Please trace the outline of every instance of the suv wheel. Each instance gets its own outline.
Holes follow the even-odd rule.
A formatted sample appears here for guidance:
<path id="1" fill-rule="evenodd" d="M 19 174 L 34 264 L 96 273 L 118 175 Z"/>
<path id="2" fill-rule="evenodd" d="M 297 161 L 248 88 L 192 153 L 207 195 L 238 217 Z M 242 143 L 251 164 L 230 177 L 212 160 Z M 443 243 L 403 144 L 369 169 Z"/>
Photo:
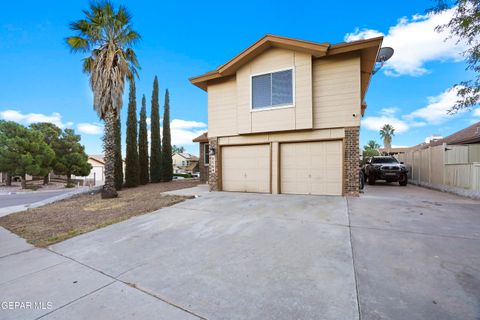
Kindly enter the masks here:
<path id="1" fill-rule="evenodd" d="M 402 186 L 406 186 L 408 181 L 408 178 L 406 174 L 401 174 L 399 180 L 399 185 Z"/>
<path id="2" fill-rule="evenodd" d="M 375 185 L 376 181 L 375 177 L 372 176 L 368 176 L 368 184 L 371 185 Z"/>

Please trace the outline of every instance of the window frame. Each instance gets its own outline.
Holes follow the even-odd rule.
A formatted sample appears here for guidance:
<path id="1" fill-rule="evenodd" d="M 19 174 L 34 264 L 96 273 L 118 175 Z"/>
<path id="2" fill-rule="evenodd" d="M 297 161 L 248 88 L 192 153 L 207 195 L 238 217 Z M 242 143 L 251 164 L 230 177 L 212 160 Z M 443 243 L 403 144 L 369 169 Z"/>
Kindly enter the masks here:
<path id="1" fill-rule="evenodd" d="M 203 163 L 204 161 L 204 166 L 208 166 L 209 164 L 209 143 L 204 143 L 203 147 L 204 147 L 204 156 Z M 208 158 L 208 162 L 206 161 Z"/>
<path id="2" fill-rule="evenodd" d="M 296 89 L 295 76 L 295 66 L 289 67 L 268 71 L 252 74 L 250 74 L 250 82 L 249 86 L 250 96 L 249 98 L 250 112 L 258 112 L 272 110 L 291 108 L 295 108 L 295 93 Z M 284 71 L 289 71 L 287 70 L 292 70 L 292 103 L 284 105 L 278 105 L 266 107 L 253 108 L 253 77 L 258 76 L 264 75 L 271 74 Z"/>

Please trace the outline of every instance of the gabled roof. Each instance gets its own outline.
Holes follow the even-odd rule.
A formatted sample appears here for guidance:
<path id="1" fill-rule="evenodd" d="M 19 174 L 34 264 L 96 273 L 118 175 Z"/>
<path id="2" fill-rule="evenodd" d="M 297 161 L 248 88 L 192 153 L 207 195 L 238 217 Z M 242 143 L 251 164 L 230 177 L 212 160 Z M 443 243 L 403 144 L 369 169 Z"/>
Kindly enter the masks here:
<path id="1" fill-rule="evenodd" d="M 174 155 L 176 154 L 186 159 L 187 160 L 195 161 L 199 159 L 197 156 L 187 153 L 183 152 L 185 153 L 175 153 Z"/>
<path id="2" fill-rule="evenodd" d="M 361 53 L 361 63 L 362 101 L 366 93 L 371 75 L 379 49 L 384 37 L 378 37 L 370 39 L 341 43 L 332 45 L 327 42 L 323 43 L 319 43 L 289 38 L 267 34 L 236 56 L 215 70 L 206 73 L 202 75 L 190 78 L 191 83 L 204 90 L 207 90 L 208 81 L 233 75 L 239 68 L 253 59 L 268 49 L 274 47 L 309 53 L 314 57 L 318 58 L 356 51 Z"/>
<path id="3" fill-rule="evenodd" d="M 104 157 L 103 153 L 98 155 L 90 155 L 88 156 L 89 158 L 102 164 L 105 164 Z"/>
<path id="4" fill-rule="evenodd" d="M 329 43 L 318 43 L 272 35 L 267 34 L 236 56 L 223 65 L 219 66 L 216 70 L 208 72 L 200 76 L 190 78 L 190 81 L 195 85 L 205 90 L 207 89 L 206 81 L 215 79 L 234 74 L 240 67 L 268 49 L 272 47 L 282 48 L 309 53 L 316 57 L 325 56 L 329 46 Z"/>
<path id="5" fill-rule="evenodd" d="M 199 136 L 192 140 L 194 142 L 208 142 L 208 132 L 205 132 L 203 133 Z"/>
<path id="6" fill-rule="evenodd" d="M 477 122 L 468 127 L 463 129 L 448 136 L 442 139 L 437 140 L 427 145 L 434 146 L 440 145 L 444 143 L 449 144 L 463 144 L 480 143 L 480 122 Z"/>

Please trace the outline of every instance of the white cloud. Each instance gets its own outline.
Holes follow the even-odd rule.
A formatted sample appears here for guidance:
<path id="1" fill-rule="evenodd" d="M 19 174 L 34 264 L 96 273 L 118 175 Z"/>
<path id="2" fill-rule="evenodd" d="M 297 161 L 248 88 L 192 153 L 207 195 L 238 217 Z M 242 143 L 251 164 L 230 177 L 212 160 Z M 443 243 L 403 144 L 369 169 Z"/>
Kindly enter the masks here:
<path id="1" fill-rule="evenodd" d="M 103 130 L 103 126 L 99 124 L 85 123 L 79 123 L 77 126 L 78 131 L 85 134 L 93 135 L 97 135 L 102 134 Z"/>
<path id="2" fill-rule="evenodd" d="M 431 124 L 436 125 L 440 124 L 454 117 L 446 112 L 454 105 L 457 100 L 457 93 L 458 87 L 454 88 L 448 89 L 436 96 L 427 97 L 427 105 L 408 114 L 397 116 L 397 112 L 401 110 L 397 108 L 385 108 L 381 109 L 378 116 L 373 116 L 367 117 L 362 120 L 362 125 L 369 130 L 378 131 L 385 124 L 391 124 L 395 129 L 395 133 L 402 133 L 407 132 L 410 128 L 426 126 Z M 473 113 L 480 115 L 480 107 Z"/>
<path id="3" fill-rule="evenodd" d="M 202 122 L 186 120 L 178 119 L 173 119 L 170 124 L 171 130 L 171 140 L 172 145 L 182 146 L 195 145 L 195 144 L 192 140 L 197 137 L 203 133 L 207 130 L 207 125 Z M 151 131 L 152 130 L 148 129 L 148 141 L 150 147 L 151 139 Z M 160 130 L 161 136 L 163 133 L 163 127 L 161 127 Z M 162 138 L 163 141 L 163 135 Z"/>
<path id="4" fill-rule="evenodd" d="M 438 140 L 443 138 L 443 136 L 436 134 L 432 134 L 434 135 L 431 135 L 425 138 L 424 142 L 426 143 L 430 143 L 433 140 Z"/>
<path id="5" fill-rule="evenodd" d="M 178 119 L 173 119 L 170 124 L 171 130 L 172 144 L 179 145 L 191 145 L 196 144 L 192 140 L 207 130 L 207 125 L 202 122 L 186 120 Z"/>
<path id="6" fill-rule="evenodd" d="M 62 116 L 58 112 L 54 112 L 50 115 L 47 115 L 39 113 L 32 113 L 24 114 L 18 110 L 9 110 L 5 110 L 0 112 L 0 118 L 9 121 L 21 122 L 27 124 L 42 122 L 52 123 L 56 125 L 61 128 L 69 127 L 73 125 L 73 122 L 62 123 Z"/>
<path id="7" fill-rule="evenodd" d="M 395 51 L 394 55 L 384 66 L 385 74 L 397 76 L 404 75 L 418 76 L 428 72 L 425 66 L 427 62 L 436 60 L 441 61 L 451 60 L 458 61 L 463 60 L 462 53 L 465 49 L 465 46 L 461 44 L 456 44 L 456 39 L 452 38 L 445 40 L 448 36 L 450 32 L 446 31 L 439 33 L 435 31 L 435 27 L 447 23 L 452 17 L 455 9 L 453 8 L 438 14 L 414 15 L 409 19 L 406 17 L 399 19 L 397 24 L 389 28 L 388 33 L 384 34 L 380 31 L 369 29 L 357 29 L 352 33 L 345 34 L 345 41 L 352 41 L 380 36 L 384 35 L 383 46 L 393 47 Z"/>
<path id="8" fill-rule="evenodd" d="M 386 116 L 390 116 L 394 114 L 398 111 L 399 111 L 399 108 L 393 107 L 389 107 L 391 108 L 382 108 L 380 112 L 381 114 Z"/>
<path id="9" fill-rule="evenodd" d="M 386 124 L 389 124 L 393 126 L 395 130 L 395 133 L 403 133 L 408 131 L 409 127 L 408 123 L 393 116 L 388 116 L 383 115 L 379 116 L 375 116 L 367 117 L 362 120 L 361 124 L 369 130 L 378 131 Z"/>
<path id="10" fill-rule="evenodd" d="M 473 115 L 476 117 L 480 117 L 480 107 L 478 108 L 473 111 Z"/>
<path id="11" fill-rule="evenodd" d="M 412 120 L 416 119 L 420 119 L 427 122 L 431 124 L 439 124 L 444 122 L 453 116 L 448 114 L 448 110 L 455 104 L 458 99 L 457 94 L 459 87 L 454 88 L 448 89 L 439 95 L 437 96 L 428 97 L 428 105 L 422 108 L 416 110 L 409 114 L 405 116 L 405 119 Z"/>
<path id="12" fill-rule="evenodd" d="M 204 128 L 207 126 L 206 124 L 202 122 L 192 121 L 177 119 L 173 119 L 171 122 L 171 128 L 174 129 L 187 129 Z"/>
<path id="13" fill-rule="evenodd" d="M 171 129 L 172 145 L 178 145 L 176 146 L 185 145 L 191 145 L 195 144 L 192 140 L 200 135 L 205 132 L 206 129 L 198 130 L 189 130 L 173 128 Z"/>
<path id="14" fill-rule="evenodd" d="M 382 36 L 386 36 L 381 32 L 373 29 L 369 29 L 363 28 L 365 29 L 356 28 L 354 32 L 350 33 L 347 33 L 344 38 L 345 42 L 350 42 L 360 40 L 373 38 Z"/>
<path id="15" fill-rule="evenodd" d="M 148 117 L 147 116 L 146 121 L 147 126 L 150 126 L 151 124 L 151 119 L 152 118 Z"/>

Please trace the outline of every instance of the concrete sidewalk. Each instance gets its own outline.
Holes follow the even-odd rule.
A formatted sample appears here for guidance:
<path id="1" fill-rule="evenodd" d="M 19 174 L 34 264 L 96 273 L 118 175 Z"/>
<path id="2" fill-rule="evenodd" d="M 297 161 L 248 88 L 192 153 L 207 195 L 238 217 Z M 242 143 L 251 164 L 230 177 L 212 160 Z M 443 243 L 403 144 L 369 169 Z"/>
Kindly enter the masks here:
<path id="1" fill-rule="evenodd" d="M 117 319 L 200 319 L 153 296 L 136 289 L 117 279 L 48 249 L 35 248 L 7 230 L 0 228 L 0 299 L 1 303 L 0 316 L 1 320 L 14 319 Z"/>

